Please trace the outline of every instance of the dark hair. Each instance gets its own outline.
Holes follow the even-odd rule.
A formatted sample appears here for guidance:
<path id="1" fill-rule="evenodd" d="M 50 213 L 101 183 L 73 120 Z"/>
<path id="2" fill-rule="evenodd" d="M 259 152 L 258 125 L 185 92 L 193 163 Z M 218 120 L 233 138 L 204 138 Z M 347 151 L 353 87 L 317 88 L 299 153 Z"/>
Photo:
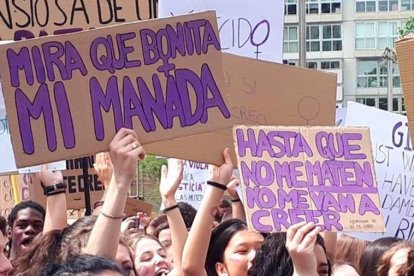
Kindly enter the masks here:
<path id="1" fill-rule="evenodd" d="M 153 228 L 152 231 L 156 231 L 154 230 L 163 223 L 168 222 L 167 218 L 165 214 L 160 214 L 155 217 L 151 219 L 146 229 L 147 234 L 154 235 L 154 232 L 148 233 L 147 230 Z"/>
<path id="2" fill-rule="evenodd" d="M 181 214 L 183 218 L 187 229 L 191 228 L 195 217 L 197 212 L 197 210 L 191 205 L 185 202 L 178 202 L 177 204 Z"/>
<path id="3" fill-rule="evenodd" d="M 360 275 L 369 276 L 377 276 L 377 268 L 378 262 L 386 250 L 390 249 L 394 243 L 401 241 L 402 240 L 397 238 L 391 237 L 387 237 L 385 238 L 381 238 L 374 241 L 368 245 L 362 255 L 359 263 L 358 272 Z"/>
<path id="4" fill-rule="evenodd" d="M 230 208 L 231 206 L 231 204 L 229 200 L 227 199 L 223 199 L 225 198 L 221 199 L 220 204 L 219 202 L 219 207 L 224 208 Z"/>
<path id="5" fill-rule="evenodd" d="M 65 263 L 61 264 L 53 264 L 49 265 L 43 270 L 41 275 L 48 276 L 50 275 L 55 276 L 70 276 L 68 275 L 77 276 L 84 276 L 95 275 L 102 272 L 106 271 L 110 271 L 117 272 L 122 276 L 122 272 L 119 266 L 115 263 L 107 259 L 100 257 L 92 255 L 79 255 L 69 260 Z"/>
<path id="6" fill-rule="evenodd" d="M 45 209 L 38 203 L 30 200 L 28 201 L 23 201 L 19 203 L 12 208 L 11 212 L 8 217 L 8 225 L 13 228 L 13 224 L 17 217 L 17 215 L 19 211 L 24 209 L 29 208 L 33 209 L 41 213 L 43 219 L 44 221 L 45 215 Z"/>
<path id="7" fill-rule="evenodd" d="M 35 274 L 42 270 L 46 264 L 61 263 L 72 257 L 81 254 L 82 247 L 86 246 L 88 240 L 92 229 L 96 220 L 97 216 L 87 216 L 79 219 L 74 223 L 63 230 L 56 230 L 50 231 L 42 235 L 38 235 L 33 241 L 30 247 L 23 252 L 23 254 L 13 261 L 13 265 L 15 268 L 15 274 L 21 273 L 25 275 Z"/>
<path id="8" fill-rule="evenodd" d="M 153 236 L 157 238 L 158 239 L 159 239 L 159 235 L 162 230 L 168 229 L 170 228 L 168 222 L 169 221 L 165 222 L 164 222 L 156 227 L 154 231 Z"/>
<path id="9" fill-rule="evenodd" d="M 224 256 L 224 252 L 229 242 L 234 235 L 239 231 L 247 229 L 246 223 L 238 219 L 230 219 L 225 221 L 220 224 L 213 230 L 210 241 L 205 264 L 205 269 L 208 276 L 218 276 L 215 266 L 217 262 L 223 262 Z"/>
<path id="10" fill-rule="evenodd" d="M 5 237 L 6 233 L 7 223 L 5 217 L 4 217 L 0 215 L 0 230 L 1 232 Z"/>
<path id="11" fill-rule="evenodd" d="M 276 276 L 292 276 L 294 271 L 293 267 L 293 263 L 285 245 L 286 243 L 286 233 L 275 233 L 267 236 L 261 246 L 260 250 L 258 251 L 254 260 L 253 266 L 249 269 L 248 274 L 250 276 L 265 276 L 269 275 Z M 326 250 L 324 241 L 322 237 L 318 235 L 316 240 L 316 244 L 320 245 L 323 249 L 326 255 Z M 332 275 L 332 269 L 330 263 L 328 259 L 328 275 Z"/>

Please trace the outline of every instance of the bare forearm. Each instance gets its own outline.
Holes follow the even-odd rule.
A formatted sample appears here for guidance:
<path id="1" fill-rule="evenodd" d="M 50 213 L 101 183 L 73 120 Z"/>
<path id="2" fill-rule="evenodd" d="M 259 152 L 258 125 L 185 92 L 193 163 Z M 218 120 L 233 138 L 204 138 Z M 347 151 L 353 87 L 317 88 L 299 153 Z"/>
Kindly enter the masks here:
<path id="1" fill-rule="evenodd" d="M 214 207 L 219 203 L 224 191 L 211 186 L 207 186 L 204 197 L 199 210 L 198 211 L 189 234 L 184 248 L 183 257 L 183 275 L 201 275 L 205 274 L 204 264 L 206 259 L 207 253 L 212 231 L 213 218 L 211 212 Z"/>
<path id="2" fill-rule="evenodd" d="M 64 229 L 67 225 L 67 209 L 66 196 L 65 192 L 60 194 L 52 195 L 47 197 L 47 202 L 45 219 L 43 231 L 44 234 L 50 231 L 55 230 L 60 230 Z"/>

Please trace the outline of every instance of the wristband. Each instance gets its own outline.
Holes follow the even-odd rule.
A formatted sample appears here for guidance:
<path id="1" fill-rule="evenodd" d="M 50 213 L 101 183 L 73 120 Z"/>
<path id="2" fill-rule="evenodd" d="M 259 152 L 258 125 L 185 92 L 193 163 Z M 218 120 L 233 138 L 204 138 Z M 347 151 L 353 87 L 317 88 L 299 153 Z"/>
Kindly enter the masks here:
<path id="1" fill-rule="evenodd" d="M 173 205 L 162 210 L 164 211 L 161 211 L 165 214 L 167 212 L 172 210 L 176 208 L 178 208 L 178 204 L 174 204 L 176 205 Z"/>
<path id="2" fill-rule="evenodd" d="M 59 191 L 66 190 L 67 186 L 65 183 L 59 183 L 49 186 L 45 186 L 42 184 L 43 189 L 44 193 L 44 195 L 52 195 L 54 192 Z"/>
<path id="3" fill-rule="evenodd" d="M 104 201 L 96 201 L 98 202 L 94 203 L 93 209 L 95 209 L 103 205 Z"/>
<path id="4" fill-rule="evenodd" d="M 239 199 L 231 199 L 231 202 L 234 203 L 240 202 L 242 201 L 238 198 Z"/>
<path id="5" fill-rule="evenodd" d="M 122 216 L 115 216 L 107 214 L 101 210 L 100 213 L 101 214 L 105 217 L 108 218 L 116 220 L 122 219 L 124 217 Z"/>
<path id="6" fill-rule="evenodd" d="M 224 191 L 228 188 L 227 187 L 223 185 L 216 182 L 211 181 L 207 181 L 207 185 L 209 185 L 222 190 Z"/>
<path id="7" fill-rule="evenodd" d="M 55 195 L 65 193 L 66 195 L 66 190 L 59 190 L 51 192 L 50 192 L 46 194 L 47 197 Z"/>

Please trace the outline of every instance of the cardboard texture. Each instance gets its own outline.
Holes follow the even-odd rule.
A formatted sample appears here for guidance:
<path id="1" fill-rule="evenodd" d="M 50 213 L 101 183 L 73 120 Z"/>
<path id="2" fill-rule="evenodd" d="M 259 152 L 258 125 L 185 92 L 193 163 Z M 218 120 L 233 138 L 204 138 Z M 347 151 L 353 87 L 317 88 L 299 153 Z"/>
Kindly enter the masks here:
<path id="1" fill-rule="evenodd" d="M 157 14 L 157 0 L 139 0 L 135 1 L 127 0 L 106 1 L 98 0 L 91 0 L 83 1 L 73 0 L 55 1 L 51 0 L 37 1 L 11 1 L 0 1 L 0 40 L 20 40 L 54 34 L 59 34 L 88 29 L 101 26 L 117 24 L 128 22 L 155 18 Z"/>
<path id="2" fill-rule="evenodd" d="M 232 115 L 232 119 L 235 124 L 286 125 L 294 126 L 311 125 L 335 126 L 336 75 L 328 73 L 252 59 L 229 54 L 223 54 L 223 62 L 226 87 L 230 96 L 229 105 Z M 234 166 L 237 161 L 233 145 L 232 127 L 222 130 L 215 130 L 205 134 L 188 136 L 161 142 L 152 143 L 145 146 L 146 152 L 164 156 L 172 156 L 186 160 L 193 160 L 218 165 L 223 163 L 222 152 L 225 147 L 230 148 Z"/>
<path id="3" fill-rule="evenodd" d="M 153 206 L 149 203 L 132 198 L 127 198 L 126 206 L 125 207 L 125 211 L 124 211 L 127 217 L 134 216 L 138 215 L 137 214 L 137 212 L 143 212 L 148 214 L 150 216 Z"/>
<path id="4" fill-rule="evenodd" d="M 66 193 L 67 203 L 67 209 L 80 209 L 85 208 L 84 189 L 84 182 L 82 166 L 82 158 L 79 159 L 67 160 L 66 163 L 68 170 L 62 171 L 64 181 L 68 186 Z M 100 201 L 104 192 L 104 188 L 102 182 L 98 178 L 93 167 L 94 160 L 94 156 L 89 156 L 88 159 L 89 172 L 90 196 L 91 206 L 93 206 L 95 202 Z M 46 196 L 44 196 L 43 191 L 38 179 L 33 175 L 29 175 L 29 188 L 31 201 L 32 200 L 36 201 L 46 207 Z"/>
<path id="5" fill-rule="evenodd" d="M 286 231 L 289 226 L 303 221 L 312 222 L 321 227 L 322 231 L 333 231 L 384 232 L 385 228 L 380 205 L 372 157 L 369 129 L 363 128 L 301 127 L 245 126 L 237 125 L 233 130 L 242 185 L 245 211 L 249 228 L 262 232 L 275 232 Z"/>
<path id="6" fill-rule="evenodd" d="M 386 223 L 386 232 L 383 234 L 359 233 L 352 234 L 358 238 L 372 241 L 384 237 L 394 237 L 410 241 L 414 241 L 414 223 L 412 219 L 413 209 L 411 204 L 414 200 L 414 155 L 407 118 L 406 116 L 385 111 L 375 108 L 353 102 L 348 102 L 345 120 L 345 126 L 365 126 L 370 128 L 371 137 L 376 175 L 384 220 Z"/>
<path id="7" fill-rule="evenodd" d="M 242 0 L 244 1 L 234 0 L 159 0 L 159 17 L 167 17 L 191 13 L 195 11 L 215 10 L 217 14 L 217 19 L 220 31 L 221 47 L 224 52 L 233 53 L 241 56 L 282 63 L 283 37 L 284 9 L 284 1 L 276 0 Z"/>
<path id="8" fill-rule="evenodd" d="M 206 12 L 167 19 L 137 22 L 66 35 L 41 38 L 0 46 L 0 69 L 16 164 L 19 167 L 82 156 L 108 150 L 110 142 L 118 129 L 124 127 L 135 129 L 143 144 L 222 129 L 232 125 L 224 91 L 224 80 L 215 12 Z M 184 33 L 195 33 L 190 36 Z"/>
<path id="9" fill-rule="evenodd" d="M 414 63 L 412 62 L 414 58 L 414 37 L 411 37 L 397 41 L 396 45 L 396 49 L 398 60 L 401 81 L 402 89 L 404 96 L 404 102 L 407 113 L 409 125 L 412 129 L 414 126 Z M 411 140 L 414 136 L 414 131 L 411 131 Z"/>
<path id="10" fill-rule="evenodd" d="M 20 202 L 29 199 L 29 193 L 27 185 L 27 179 L 22 175 L 9 175 L 5 176 L 0 176 L 0 214 L 5 217 L 7 217 L 13 207 Z"/>

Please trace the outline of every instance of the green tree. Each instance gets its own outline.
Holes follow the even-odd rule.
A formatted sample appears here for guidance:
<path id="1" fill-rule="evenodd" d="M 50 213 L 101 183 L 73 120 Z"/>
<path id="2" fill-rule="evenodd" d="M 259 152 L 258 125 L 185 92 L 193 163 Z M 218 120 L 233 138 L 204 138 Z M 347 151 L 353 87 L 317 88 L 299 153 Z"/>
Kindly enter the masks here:
<path id="1" fill-rule="evenodd" d="M 159 179 L 160 177 L 160 173 L 162 165 L 167 165 L 167 159 L 163 158 L 158 158 L 154 155 L 148 154 L 144 160 L 139 162 L 140 171 L 152 178 L 156 178 Z"/>
<path id="2" fill-rule="evenodd" d="M 406 23 L 403 27 L 399 29 L 399 36 L 400 38 L 404 38 L 406 36 L 411 33 L 414 33 L 414 18 L 413 16 L 409 18 Z"/>

